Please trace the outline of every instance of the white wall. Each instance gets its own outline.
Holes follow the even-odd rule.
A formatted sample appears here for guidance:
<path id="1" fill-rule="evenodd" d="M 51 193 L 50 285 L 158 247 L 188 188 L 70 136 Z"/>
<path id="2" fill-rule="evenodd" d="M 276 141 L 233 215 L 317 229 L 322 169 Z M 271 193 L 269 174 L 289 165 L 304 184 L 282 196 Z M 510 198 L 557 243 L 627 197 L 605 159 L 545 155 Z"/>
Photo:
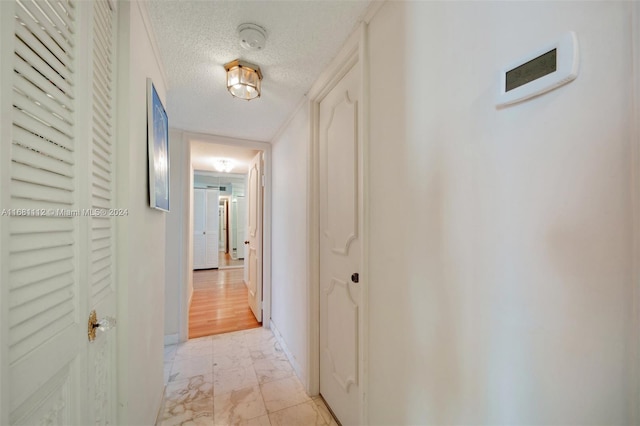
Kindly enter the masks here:
<path id="1" fill-rule="evenodd" d="M 118 107 L 117 186 L 117 207 L 128 209 L 129 216 L 119 219 L 117 224 L 118 296 L 118 425 L 153 425 L 161 403 L 163 390 L 164 291 L 165 283 L 165 213 L 149 208 L 148 201 L 146 100 L 146 78 L 151 76 L 161 99 L 166 103 L 166 89 L 159 65 L 153 53 L 152 42 L 148 35 L 140 6 L 135 2 L 120 2 L 119 6 Z"/>
<path id="2" fill-rule="evenodd" d="M 370 342 L 369 419 L 371 424 L 629 424 L 633 402 L 629 398 L 632 307 L 631 137 L 631 3 L 608 2 L 387 2 L 370 23 L 371 90 L 370 145 L 370 283 Z M 538 98 L 498 111 L 494 106 L 499 67 L 550 41 L 569 28 L 578 33 L 582 68 L 577 81 Z M 398 203 L 403 203 L 398 221 Z"/>
<path id="3" fill-rule="evenodd" d="M 180 318 L 184 297 L 182 291 L 186 269 L 188 269 L 183 236 L 183 230 L 186 219 L 184 215 L 188 200 L 185 196 L 185 189 L 189 178 L 185 166 L 189 149 L 188 144 L 183 141 L 182 132 L 170 128 L 169 136 L 170 152 L 170 211 L 166 216 L 166 233 L 167 241 L 165 259 L 166 280 L 165 285 L 165 320 L 164 324 L 165 344 L 177 343 L 180 335 Z"/>
<path id="4" fill-rule="evenodd" d="M 307 177 L 309 138 L 309 104 L 305 100 L 283 132 L 273 141 L 272 154 L 273 158 L 272 177 L 272 306 L 271 321 L 282 337 L 293 359 L 294 368 L 302 380 L 306 381 L 308 371 L 307 328 L 308 330 L 307 297 L 308 288 L 307 277 Z"/>

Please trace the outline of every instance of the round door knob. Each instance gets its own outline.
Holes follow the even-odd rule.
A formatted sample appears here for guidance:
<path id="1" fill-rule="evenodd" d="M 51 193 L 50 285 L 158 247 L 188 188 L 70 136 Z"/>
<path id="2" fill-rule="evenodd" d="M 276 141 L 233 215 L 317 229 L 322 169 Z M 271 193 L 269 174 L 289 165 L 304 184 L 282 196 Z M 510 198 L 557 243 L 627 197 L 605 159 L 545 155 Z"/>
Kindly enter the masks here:
<path id="1" fill-rule="evenodd" d="M 249 244 L 249 241 L 244 241 L 245 246 L 246 245 Z"/>

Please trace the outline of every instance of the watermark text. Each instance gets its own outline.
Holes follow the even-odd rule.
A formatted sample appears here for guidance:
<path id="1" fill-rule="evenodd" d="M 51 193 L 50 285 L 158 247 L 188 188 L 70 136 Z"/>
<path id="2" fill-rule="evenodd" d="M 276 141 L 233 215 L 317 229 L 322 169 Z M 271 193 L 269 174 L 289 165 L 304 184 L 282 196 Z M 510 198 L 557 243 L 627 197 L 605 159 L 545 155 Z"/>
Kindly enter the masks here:
<path id="1" fill-rule="evenodd" d="M 35 217 L 121 217 L 129 215 L 128 209 L 121 209 L 117 208 L 111 209 L 58 209 L 47 208 L 43 209 L 25 208 L 14 208 L 10 209 L 0 209 L 0 216 Z"/>

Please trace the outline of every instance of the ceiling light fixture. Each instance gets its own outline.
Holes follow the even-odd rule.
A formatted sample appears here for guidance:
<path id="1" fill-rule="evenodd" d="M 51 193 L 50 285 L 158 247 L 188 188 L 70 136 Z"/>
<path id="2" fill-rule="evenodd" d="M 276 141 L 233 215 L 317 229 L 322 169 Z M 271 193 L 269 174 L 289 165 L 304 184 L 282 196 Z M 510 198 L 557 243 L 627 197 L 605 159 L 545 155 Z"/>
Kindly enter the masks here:
<path id="1" fill-rule="evenodd" d="M 228 173 L 232 170 L 235 165 L 234 161 L 230 159 L 226 159 L 218 158 L 213 160 L 213 164 L 215 168 L 218 172 L 224 172 Z"/>
<path id="2" fill-rule="evenodd" d="M 250 100 L 261 96 L 261 81 L 263 77 L 259 66 L 237 59 L 224 65 L 227 75 L 227 88 L 231 95 L 241 99 Z"/>

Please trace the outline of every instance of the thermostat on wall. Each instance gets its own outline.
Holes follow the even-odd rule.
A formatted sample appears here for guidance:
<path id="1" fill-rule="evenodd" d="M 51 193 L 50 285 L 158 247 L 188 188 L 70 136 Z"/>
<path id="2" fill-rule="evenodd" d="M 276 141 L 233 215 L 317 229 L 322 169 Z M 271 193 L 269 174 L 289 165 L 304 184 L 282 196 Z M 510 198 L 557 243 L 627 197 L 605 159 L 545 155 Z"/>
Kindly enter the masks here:
<path id="1" fill-rule="evenodd" d="M 578 75 L 579 63 L 579 55 L 577 38 L 575 32 L 566 32 L 555 42 L 545 46 L 502 69 L 500 77 L 500 91 L 497 101 L 497 106 L 503 106 L 519 102 L 555 89 L 575 79 Z"/>

